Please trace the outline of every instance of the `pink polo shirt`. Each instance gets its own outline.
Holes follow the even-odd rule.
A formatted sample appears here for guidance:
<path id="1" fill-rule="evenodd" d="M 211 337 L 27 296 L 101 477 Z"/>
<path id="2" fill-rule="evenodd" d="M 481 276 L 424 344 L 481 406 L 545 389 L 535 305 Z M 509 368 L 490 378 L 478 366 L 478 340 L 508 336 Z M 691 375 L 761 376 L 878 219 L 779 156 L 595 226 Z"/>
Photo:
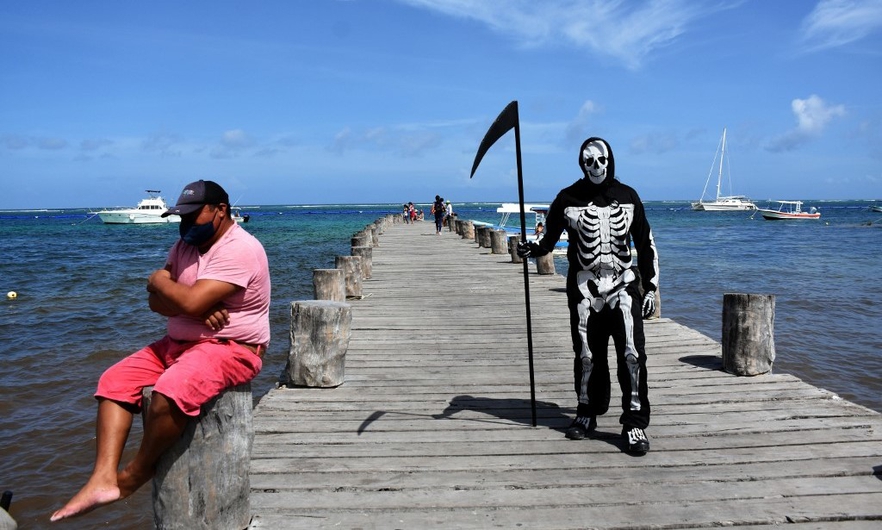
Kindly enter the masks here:
<path id="1" fill-rule="evenodd" d="M 252 235 L 238 225 L 234 225 L 204 254 L 200 254 L 198 248 L 178 240 L 169 251 L 168 262 L 171 266 L 171 276 L 175 281 L 192 286 L 200 279 L 218 280 L 236 285 L 242 288 L 223 302 L 230 316 L 230 323 L 218 331 L 211 330 L 201 319 L 184 315 L 168 318 L 167 333 L 172 339 L 183 341 L 196 341 L 207 338 L 223 338 L 250 344 L 268 344 L 270 340 L 269 312 L 271 287 L 267 256 L 260 242 Z"/>

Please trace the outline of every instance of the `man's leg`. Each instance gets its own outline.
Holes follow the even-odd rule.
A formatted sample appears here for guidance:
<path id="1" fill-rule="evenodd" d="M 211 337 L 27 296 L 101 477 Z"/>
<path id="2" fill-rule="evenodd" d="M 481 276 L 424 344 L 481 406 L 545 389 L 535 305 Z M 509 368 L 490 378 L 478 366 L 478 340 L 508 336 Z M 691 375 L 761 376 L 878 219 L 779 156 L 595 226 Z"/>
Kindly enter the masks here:
<path id="1" fill-rule="evenodd" d="M 131 427 L 133 414 L 116 402 L 106 399 L 99 399 L 96 427 L 96 457 L 94 469 L 87 483 L 65 506 L 53 513 L 51 521 L 57 520 L 82 514 L 120 499 L 120 491 L 117 480 L 118 465 Z"/>
<path id="2" fill-rule="evenodd" d="M 144 427 L 144 433 L 141 445 L 134 459 L 126 465 L 117 476 L 120 498 L 124 498 L 130 495 L 153 477 L 155 466 L 162 454 L 181 437 L 189 419 L 172 400 L 157 392 L 153 392 Z"/>

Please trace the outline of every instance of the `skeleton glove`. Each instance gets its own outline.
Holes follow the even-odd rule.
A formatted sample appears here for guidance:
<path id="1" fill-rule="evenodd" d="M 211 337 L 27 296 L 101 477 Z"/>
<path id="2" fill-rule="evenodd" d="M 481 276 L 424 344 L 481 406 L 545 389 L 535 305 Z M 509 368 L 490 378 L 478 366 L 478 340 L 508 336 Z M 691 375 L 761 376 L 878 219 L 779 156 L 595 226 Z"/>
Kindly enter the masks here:
<path id="1" fill-rule="evenodd" d="M 518 243 L 516 250 L 518 256 L 522 258 L 537 257 L 542 256 L 549 253 L 537 244 L 537 243 L 529 241 Z"/>
<path id="2" fill-rule="evenodd" d="M 644 296 L 642 307 L 642 315 L 644 319 L 648 318 L 654 314 L 656 306 L 655 303 L 655 291 L 648 291 Z"/>

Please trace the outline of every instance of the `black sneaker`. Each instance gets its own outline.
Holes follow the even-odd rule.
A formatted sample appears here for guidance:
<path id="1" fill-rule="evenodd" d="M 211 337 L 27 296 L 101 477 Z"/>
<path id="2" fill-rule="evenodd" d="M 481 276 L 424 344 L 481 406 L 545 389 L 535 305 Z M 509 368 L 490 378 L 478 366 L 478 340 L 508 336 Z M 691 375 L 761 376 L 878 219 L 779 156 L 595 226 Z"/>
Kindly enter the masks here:
<path id="1" fill-rule="evenodd" d="M 577 416 L 569 427 L 566 432 L 566 438 L 573 440 L 581 440 L 585 438 L 588 433 L 593 432 L 596 428 L 597 424 L 595 416 Z"/>
<path id="2" fill-rule="evenodd" d="M 644 454 L 649 451 L 650 447 L 649 441 L 643 429 L 635 427 L 628 427 L 623 427 L 622 436 L 627 440 L 628 446 L 628 452 L 634 454 Z"/>

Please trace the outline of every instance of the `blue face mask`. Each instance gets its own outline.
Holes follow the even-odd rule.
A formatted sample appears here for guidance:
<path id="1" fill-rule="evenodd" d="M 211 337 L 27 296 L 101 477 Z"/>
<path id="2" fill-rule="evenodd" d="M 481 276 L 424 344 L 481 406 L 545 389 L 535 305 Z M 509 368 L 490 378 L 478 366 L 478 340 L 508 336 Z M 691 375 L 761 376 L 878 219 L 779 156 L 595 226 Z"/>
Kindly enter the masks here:
<path id="1" fill-rule="evenodd" d="M 202 224 L 196 224 L 192 221 L 186 221 L 182 219 L 179 228 L 181 239 L 186 243 L 197 247 L 211 240 L 216 231 L 213 222 L 213 220 Z"/>

